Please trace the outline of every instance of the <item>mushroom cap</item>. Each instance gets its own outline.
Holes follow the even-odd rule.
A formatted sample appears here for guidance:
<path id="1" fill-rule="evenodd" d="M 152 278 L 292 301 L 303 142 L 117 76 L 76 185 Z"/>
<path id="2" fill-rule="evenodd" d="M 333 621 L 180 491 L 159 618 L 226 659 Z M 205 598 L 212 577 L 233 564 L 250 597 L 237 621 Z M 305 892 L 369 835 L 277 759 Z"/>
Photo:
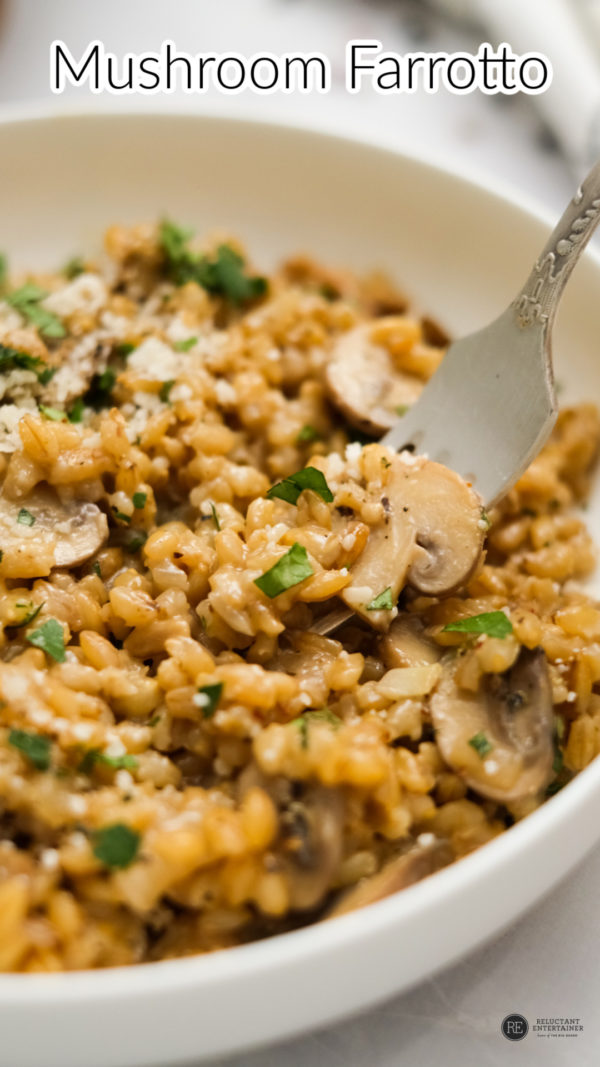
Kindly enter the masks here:
<path id="1" fill-rule="evenodd" d="M 379 649 L 385 666 L 389 669 L 423 666 L 437 663 L 442 656 L 442 649 L 425 631 L 424 624 L 418 615 L 414 615 L 402 613 L 395 619 L 386 635 L 380 639 Z"/>
<path id="2" fill-rule="evenodd" d="M 108 524 L 105 514 L 92 502 L 73 502 L 63 503 L 51 488 L 38 487 L 25 498 L 14 500 L 0 495 L 0 548 L 3 554 L 0 564 L 0 574 L 7 578 L 30 578 L 48 575 L 53 567 L 65 567 L 81 564 L 96 553 L 108 537 Z"/>
<path id="3" fill-rule="evenodd" d="M 288 881 L 289 905 L 292 910 L 307 910 L 317 907 L 327 895 L 342 858 L 345 807 L 341 792 L 313 782 L 292 781 L 280 776 L 270 777 L 262 773 L 255 763 L 250 763 L 242 773 L 238 785 L 241 797 L 253 786 L 259 786 L 270 796 L 278 812 L 279 822 L 279 835 L 272 849 L 286 874 Z"/>
<path id="4" fill-rule="evenodd" d="M 419 592 L 432 596 L 446 596 L 465 584 L 470 579 L 480 560 L 486 525 L 482 520 L 482 501 L 474 489 L 452 470 L 440 464 L 425 460 L 417 464 L 414 476 L 404 473 L 405 485 L 397 490 L 400 495 L 404 495 L 409 514 L 417 530 L 417 547 L 408 571 L 408 583 Z"/>
<path id="5" fill-rule="evenodd" d="M 328 913 L 327 918 L 336 917 L 381 900 L 414 884 L 451 863 L 454 857 L 448 842 L 440 839 L 435 839 L 424 844 L 417 842 L 406 852 L 385 865 L 377 874 L 362 880 L 355 886 L 345 892 Z"/>
<path id="6" fill-rule="evenodd" d="M 375 343 L 370 336 L 374 323 L 366 323 L 355 328 L 342 336 L 335 346 L 326 369 L 326 383 L 332 401 L 350 423 L 366 433 L 378 436 L 390 429 L 399 420 L 398 408 L 412 405 L 421 393 L 425 381 L 415 375 L 401 372 L 395 365 L 391 354 L 381 345 Z"/>
<path id="7" fill-rule="evenodd" d="M 430 699 L 430 709 L 438 746 L 446 763 L 479 795 L 504 803 L 537 795 L 546 787 L 552 777 L 554 720 L 551 683 L 546 658 L 542 649 L 522 649 L 514 665 L 503 674 L 486 674 L 479 690 L 474 693 L 458 687 L 455 680 L 456 656 L 446 659 L 441 678 Z M 492 748 L 482 757 L 469 742 L 481 733 Z"/>
<path id="8" fill-rule="evenodd" d="M 377 629 L 387 630 L 396 613 L 396 608 L 368 611 L 368 603 L 389 587 L 394 605 L 402 588 L 407 584 L 424 594 L 434 596 L 448 595 L 467 582 L 478 565 L 482 553 L 485 525 L 481 519 L 482 503 L 475 491 L 454 472 L 438 463 L 405 453 L 391 454 L 386 485 L 380 493 L 385 515 L 383 523 L 372 528 L 365 547 L 351 569 L 352 580 L 341 594 L 346 604 Z"/>

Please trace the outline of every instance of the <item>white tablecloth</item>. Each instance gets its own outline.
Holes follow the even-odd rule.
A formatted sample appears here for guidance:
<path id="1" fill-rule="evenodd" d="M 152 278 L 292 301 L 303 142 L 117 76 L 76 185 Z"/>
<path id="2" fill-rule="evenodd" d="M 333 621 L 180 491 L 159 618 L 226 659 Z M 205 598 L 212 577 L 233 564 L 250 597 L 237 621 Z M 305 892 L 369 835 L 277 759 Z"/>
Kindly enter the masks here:
<path id="1" fill-rule="evenodd" d="M 502 178 L 554 213 L 560 210 L 572 192 L 575 180 L 542 129 L 532 98 L 435 95 L 420 94 L 387 99 L 370 94 L 348 97 L 340 81 L 345 41 L 353 37 L 379 37 L 390 50 L 475 50 L 479 41 L 436 16 L 429 17 L 417 1 L 366 3 L 356 0 L 192 0 L 103 0 L 102 4 L 79 0 L 5 0 L 4 18 L 0 22 L 0 105 L 48 98 L 48 48 L 53 38 L 63 38 L 75 54 L 96 37 L 117 53 L 155 48 L 168 36 L 186 51 L 324 51 L 331 57 L 337 77 L 329 97 L 243 96 L 228 98 L 216 93 L 174 101 L 176 106 L 305 122 L 339 131 L 367 135 L 401 148 L 412 148 L 496 179 Z M 227 1060 L 228 1067 L 389 1067 L 517 1064 L 584 1067 L 598 1063 L 600 1044 L 598 1013 L 600 938 L 600 848 L 573 875 L 507 933 L 445 973 L 364 1016 L 304 1038 Z M 500 1033 L 501 1018 L 514 1010 L 530 1020 L 555 1016 L 581 1018 L 585 1030 L 576 1038 L 538 1038 L 531 1034 L 523 1043 L 509 1043 Z M 147 106 L 147 102 L 123 97 L 123 107 Z M 104 102 L 86 95 L 81 101 L 94 107 Z M 76 88 L 66 95 L 83 98 L 82 90 Z M 163 104 L 151 97 L 152 107 Z"/>

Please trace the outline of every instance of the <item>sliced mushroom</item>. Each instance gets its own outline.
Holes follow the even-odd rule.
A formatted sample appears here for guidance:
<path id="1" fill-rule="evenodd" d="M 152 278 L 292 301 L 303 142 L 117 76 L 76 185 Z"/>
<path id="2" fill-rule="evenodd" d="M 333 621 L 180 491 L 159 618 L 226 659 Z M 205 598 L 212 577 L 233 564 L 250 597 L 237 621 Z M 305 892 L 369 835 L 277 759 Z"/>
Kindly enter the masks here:
<path id="1" fill-rule="evenodd" d="M 308 785 L 299 799 L 290 799 L 282 813 L 280 821 L 285 865 L 289 873 L 290 907 L 295 910 L 306 910 L 316 907 L 323 899 L 331 887 L 331 883 L 342 857 L 343 803 L 339 792 L 322 786 Z"/>
<path id="2" fill-rule="evenodd" d="M 95 554 L 108 537 L 108 526 L 106 517 L 95 504 L 88 502 L 62 503 L 52 489 L 39 487 L 24 498 L 16 501 L 0 495 L 0 548 L 3 552 L 0 564 L 0 574 L 6 578 L 32 578 L 48 575 L 53 567 L 66 567 L 80 564 Z"/>
<path id="3" fill-rule="evenodd" d="M 543 649 L 523 649 L 513 667 L 503 674 L 486 674 L 478 692 L 473 693 L 458 687 L 455 680 L 457 658 L 446 661 L 441 679 L 430 699 L 430 708 L 438 746 L 446 762 L 475 791 L 485 797 L 504 803 L 536 795 L 546 787 L 552 776 L 553 750 L 553 714 L 552 691 L 547 662 Z"/>
<path id="4" fill-rule="evenodd" d="M 440 646 L 431 638 L 426 635 L 422 621 L 417 615 L 403 614 L 394 620 L 389 631 L 380 641 L 380 649 L 384 664 L 389 669 L 422 666 L 437 663 L 442 653 Z"/>
<path id="5" fill-rule="evenodd" d="M 481 555 L 485 525 L 481 519 L 481 502 L 475 491 L 456 474 L 444 466 L 421 457 L 400 454 L 392 457 L 388 480 L 382 495 L 385 517 L 384 522 L 372 529 L 365 548 L 352 567 L 352 581 L 340 594 L 348 605 L 378 629 L 387 629 L 394 616 L 393 610 L 368 610 L 368 604 L 386 589 L 390 588 L 393 604 L 406 583 L 425 595 L 438 596 L 448 595 L 467 582 L 476 568 Z"/>
<path id="6" fill-rule="evenodd" d="M 420 881 L 451 863 L 454 857 L 449 844 L 443 840 L 434 839 L 423 843 L 416 842 L 407 852 L 387 864 L 375 875 L 363 880 L 343 894 L 326 916 L 327 918 L 336 917 L 381 900 Z"/>
<path id="7" fill-rule="evenodd" d="M 307 910 L 317 907 L 328 893 L 342 857 L 342 841 L 344 818 L 344 803 L 340 792 L 314 783 L 290 781 L 282 777 L 268 778 L 254 764 L 250 764 L 241 775 L 239 785 L 241 796 L 252 786 L 259 786 L 269 794 L 279 813 L 279 835 L 272 851 L 288 876 L 289 905 L 292 910 Z"/>
<path id="8" fill-rule="evenodd" d="M 414 404 L 421 392 L 425 381 L 416 375 L 402 372 L 396 367 L 389 351 L 371 339 L 372 322 L 357 327 L 343 336 L 336 344 L 326 370 L 326 380 L 331 399 L 349 422 L 364 432 L 375 435 L 382 434 L 396 423 L 401 408 Z"/>

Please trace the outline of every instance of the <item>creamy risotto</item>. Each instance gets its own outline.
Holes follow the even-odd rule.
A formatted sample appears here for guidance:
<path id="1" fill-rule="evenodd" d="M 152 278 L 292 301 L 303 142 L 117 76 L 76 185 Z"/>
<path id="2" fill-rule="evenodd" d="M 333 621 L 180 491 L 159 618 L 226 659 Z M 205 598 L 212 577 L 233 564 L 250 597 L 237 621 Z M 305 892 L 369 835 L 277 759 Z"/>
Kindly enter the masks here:
<path id="1" fill-rule="evenodd" d="M 412 404 L 442 358 L 448 338 L 379 274 L 360 279 L 296 256 L 267 279 L 252 269 L 236 242 L 222 235 L 201 248 L 174 222 L 109 229 L 101 257 L 71 260 L 59 273 L 13 275 L 3 268 L 0 314 L 0 969 L 32 972 L 103 967 L 217 950 L 333 916 L 408 886 L 491 840 L 557 792 L 600 751 L 600 611 L 577 586 L 594 565 L 594 546 L 574 505 L 584 501 L 600 438 L 599 414 L 588 404 L 562 411 L 549 444 L 504 501 L 488 514 L 471 486 L 426 457 L 391 453 L 376 440 Z M 353 617 L 326 637 L 324 618 L 344 604 Z"/>

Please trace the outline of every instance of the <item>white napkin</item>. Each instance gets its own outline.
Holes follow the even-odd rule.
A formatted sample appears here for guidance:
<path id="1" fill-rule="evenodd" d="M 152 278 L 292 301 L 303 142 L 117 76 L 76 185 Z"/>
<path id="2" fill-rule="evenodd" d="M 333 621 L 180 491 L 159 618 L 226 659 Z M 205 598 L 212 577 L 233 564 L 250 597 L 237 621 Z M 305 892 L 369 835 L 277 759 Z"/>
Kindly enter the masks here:
<path id="1" fill-rule="evenodd" d="M 600 157 L 600 0 L 435 0 L 437 5 L 457 17 L 476 21 L 484 28 L 494 47 L 505 41 L 519 54 L 531 51 L 542 53 L 550 59 L 553 69 L 553 82 L 548 90 L 532 98 L 555 135 L 569 161 L 580 174 Z"/>

